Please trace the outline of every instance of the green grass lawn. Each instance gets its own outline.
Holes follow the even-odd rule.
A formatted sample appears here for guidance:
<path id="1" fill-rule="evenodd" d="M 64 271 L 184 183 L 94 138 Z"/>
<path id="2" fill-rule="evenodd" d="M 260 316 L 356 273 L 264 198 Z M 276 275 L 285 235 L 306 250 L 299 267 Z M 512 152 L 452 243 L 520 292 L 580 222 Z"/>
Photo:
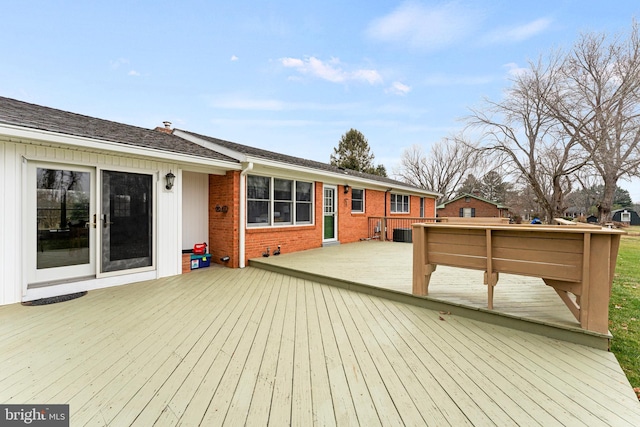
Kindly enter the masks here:
<path id="1" fill-rule="evenodd" d="M 623 236 L 621 241 L 610 303 L 610 314 L 609 318 L 610 330 L 613 336 L 611 350 L 616 356 L 631 384 L 640 396 L 640 236 Z M 624 229 L 633 232 L 640 232 L 640 227 L 629 227 L 637 230 Z"/>

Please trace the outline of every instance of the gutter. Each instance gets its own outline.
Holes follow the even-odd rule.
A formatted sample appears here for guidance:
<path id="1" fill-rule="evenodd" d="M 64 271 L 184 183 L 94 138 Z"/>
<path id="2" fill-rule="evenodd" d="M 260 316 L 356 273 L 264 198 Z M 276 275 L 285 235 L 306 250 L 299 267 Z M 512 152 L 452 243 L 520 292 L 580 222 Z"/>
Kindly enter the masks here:
<path id="1" fill-rule="evenodd" d="M 238 164 L 223 160 L 205 158 L 197 155 L 172 152 L 152 147 L 135 146 L 128 143 L 111 141 L 47 131 L 0 123 L 0 140 L 5 140 L 9 142 L 47 146 L 88 151 L 95 150 L 109 153 L 115 155 L 128 155 L 178 163 L 199 165 L 218 168 L 225 170 L 237 170 L 241 168 Z"/>
<path id="2" fill-rule="evenodd" d="M 253 170 L 253 162 L 243 163 L 243 166 L 240 176 L 240 186 L 239 226 L 239 268 L 244 268 L 246 262 L 245 258 L 246 238 L 246 175 Z"/>
<path id="3" fill-rule="evenodd" d="M 387 182 L 353 175 L 346 170 L 341 173 L 325 170 L 312 166 L 295 165 L 289 162 L 268 159 L 258 155 L 245 154 L 240 150 L 226 147 L 209 140 L 205 136 L 194 135 L 189 132 L 174 128 L 173 134 L 184 139 L 232 158 L 243 164 L 252 163 L 258 168 L 257 173 L 262 173 L 273 175 L 283 170 L 305 175 L 311 180 L 340 185 L 356 183 L 367 188 L 382 190 L 391 187 L 397 191 L 414 195 L 437 198 L 443 194 L 398 183 Z M 269 169 L 274 168 L 275 172 Z M 263 172 L 263 168 L 268 169 Z"/>

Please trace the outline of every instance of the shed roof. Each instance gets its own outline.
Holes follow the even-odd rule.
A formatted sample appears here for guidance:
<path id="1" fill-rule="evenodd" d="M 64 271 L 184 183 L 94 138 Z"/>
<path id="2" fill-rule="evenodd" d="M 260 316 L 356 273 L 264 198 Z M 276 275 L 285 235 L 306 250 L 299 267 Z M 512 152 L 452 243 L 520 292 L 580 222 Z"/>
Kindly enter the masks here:
<path id="1" fill-rule="evenodd" d="M 491 201 L 475 195 L 467 193 L 464 193 L 459 196 L 455 198 L 441 204 L 436 207 L 439 209 L 444 208 L 447 204 L 451 203 L 466 197 L 470 197 L 486 203 L 494 205 L 499 209 L 509 209 L 509 207 L 501 203 L 493 201 Z"/>

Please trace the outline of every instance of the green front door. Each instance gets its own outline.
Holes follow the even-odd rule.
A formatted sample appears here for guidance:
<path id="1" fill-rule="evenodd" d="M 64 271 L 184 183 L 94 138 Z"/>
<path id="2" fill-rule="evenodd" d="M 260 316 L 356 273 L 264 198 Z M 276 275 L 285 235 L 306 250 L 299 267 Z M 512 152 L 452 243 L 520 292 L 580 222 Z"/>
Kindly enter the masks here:
<path id="1" fill-rule="evenodd" d="M 337 240 L 337 229 L 336 225 L 337 221 L 336 204 L 336 187 L 332 186 L 324 186 L 324 197 L 323 210 L 324 214 L 323 233 L 324 241 L 333 241 Z"/>

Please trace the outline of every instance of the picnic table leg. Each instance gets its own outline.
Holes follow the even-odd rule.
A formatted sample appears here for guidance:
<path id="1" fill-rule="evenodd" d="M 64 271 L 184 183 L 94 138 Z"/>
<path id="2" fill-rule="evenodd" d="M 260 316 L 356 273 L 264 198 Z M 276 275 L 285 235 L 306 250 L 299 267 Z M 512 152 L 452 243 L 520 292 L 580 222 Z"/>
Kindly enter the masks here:
<path id="1" fill-rule="evenodd" d="M 493 303 L 494 287 L 497 283 L 498 279 L 498 272 L 493 272 L 493 267 L 492 238 L 492 229 L 487 229 L 485 233 L 486 255 L 487 265 L 487 269 L 484 274 L 484 282 L 487 286 L 488 290 L 488 309 L 493 310 Z"/>
<path id="2" fill-rule="evenodd" d="M 495 272 L 490 274 L 488 272 L 484 272 L 484 282 L 487 286 L 488 290 L 488 309 L 493 310 L 493 302 L 494 288 L 498 281 L 499 277 L 499 273 Z"/>
<path id="3" fill-rule="evenodd" d="M 584 252 L 585 258 L 581 297 L 580 302 L 580 323 L 582 328 L 604 334 L 608 333 L 608 304 L 613 274 L 615 266 L 612 261 L 612 255 L 617 255 L 617 242 L 609 235 L 591 235 L 585 239 Z"/>
<path id="4" fill-rule="evenodd" d="M 428 295 L 428 288 L 431 274 L 436 270 L 436 265 L 429 263 L 426 246 L 427 242 L 427 228 L 414 225 L 412 234 L 413 254 L 413 275 L 412 294 L 418 296 L 424 296 Z"/>

